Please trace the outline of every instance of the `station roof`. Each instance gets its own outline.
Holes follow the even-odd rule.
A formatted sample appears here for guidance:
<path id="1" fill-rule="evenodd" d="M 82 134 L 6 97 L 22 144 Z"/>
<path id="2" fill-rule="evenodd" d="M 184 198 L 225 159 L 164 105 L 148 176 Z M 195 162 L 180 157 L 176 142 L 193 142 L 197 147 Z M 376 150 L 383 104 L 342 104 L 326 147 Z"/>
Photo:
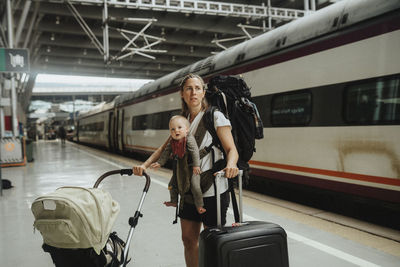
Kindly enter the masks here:
<path id="1" fill-rule="evenodd" d="M 14 33 L 13 48 L 29 48 L 30 57 L 30 80 L 24 90 L 32 90 L 36 73 L 129 78 L 156 79 L 200 60 L 231 46 L 307 14 L 304 0 L 235 0 L 217 1 L 183 0 L 55 0 L 10 1 L 0 1 L 0 20 L 7 22 L 7 2 L 11 2 Z M 8 38 L 8 23 L 1 24 L 0 46 L 9 47 Z M 323 7 L 335 1 L 331 0 L 311 0 L 308 9 Z"/>
<path id="2" fill-rule="evenodd" d="M 10 1 L 15 3 L 13 12 L 15 33 L 14 34 L 14 47 L 30 48 L 31 70 L 40 73 L 64 74 L 155 79 L 223 50 L 220 45 L 227 47 L 249 38 L 239 25 L 242 25 L 251 36 L 262 33 L 264 24 L 264 31 L 268 30 L 268 17 L 272 18 L 271 27 L 275 26 L 304 15 L 304 0 L 270 0 L 276 14 L 269 16 L 266 12 L 267 8 L 262 0 L 245 1 L 241 0 L 216 1 L 174 0 L 108 0 L 106 5 L 103 0 L 38 0 L 34 1 Z M 229 38 L 239 38 L 231 42 L 215 42 Z M 108 33 L 108 48 L 102 37 Z M 5 1 L 2 1 L 3 18 L 5 14 Z M 107 49 L 109 54 L 108 58 L 104 58 Z M 103 15 L 106 6 L 107 16 Z M 104 28 L 107 23 L 108 31 Z M 254 29 L 249 27 L 259 27 Z"/>

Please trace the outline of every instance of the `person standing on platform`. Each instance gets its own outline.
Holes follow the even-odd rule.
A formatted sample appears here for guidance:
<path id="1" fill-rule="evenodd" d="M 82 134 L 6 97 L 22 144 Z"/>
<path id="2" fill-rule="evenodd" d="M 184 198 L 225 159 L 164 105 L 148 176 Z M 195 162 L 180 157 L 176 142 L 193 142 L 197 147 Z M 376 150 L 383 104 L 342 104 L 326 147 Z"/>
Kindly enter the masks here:
<path id="1" fill-rule="evenodd" d="M 65 128 L 61 125 L 59 128 L 58 133 L 61 140 L 62 144 L 65 144 L 66 136 L 66 132 Z"/>
<path id="2" fill-rule="evenodd" d="M 191 267 L 198 267 L 198 242 L 202 224 L 205 228 L 209 227 L 216 226 L 216 200 L 214 188 L 211 183 L 208 188 L 204 188 L 203 196 L 204 208 L 208 211 L 202 214 L 198 214 L 195 204 L 184 203 L 178 215 L 181 223 L 181 230 L 186 266 Z M 200 76 L 193 74 L 189 74 L 183 78 L 180 87 L 180 94 L 182 102 L 182 115 L 187 118 L 191 124 L 189 133 L 195 136 L 200 124 L 202 124 L 202 118 L 207 107 L 205 99 L 205 94 L 204 81 Z M 217 111 L 214 114 L 214 125 L 218 136 L 226 155 L 224 171 L 227 178 L 233 178 L 237 176 L 239 172 L 237 167 L 238 155 L 231 132 L 231 123 L 221 112 Z M 215 162 L 223 159 L 223 152 L 214 146 L 212 151 L 202 158 L 200 162 L 201 178 L 209 180 L 209 176 L 213 176 L 213 167 Z M 218 181 L 221 194 L 221 221 L 223 225 L 226 223 L 226 214 L 229 203 L 229 198 L 228 183 L 226 179 L 222 179 Z M 133 171 L 135 175 L 141 175 L 150 165 L 158 160 L 168 141 L 160 147 L 140 166 L 134 166 Z M 207 130 L 199 146 L 200 150 L 212 144 L 212 136 Z M 214 153 L 214 163 L 213 160 L 212 153 Z"/>

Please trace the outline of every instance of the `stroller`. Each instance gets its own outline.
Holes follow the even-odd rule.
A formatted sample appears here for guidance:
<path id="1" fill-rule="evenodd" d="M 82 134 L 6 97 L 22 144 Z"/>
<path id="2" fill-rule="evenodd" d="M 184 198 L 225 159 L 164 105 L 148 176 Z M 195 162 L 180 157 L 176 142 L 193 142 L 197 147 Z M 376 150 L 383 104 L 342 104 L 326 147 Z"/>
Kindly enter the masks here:
<path id="1" fill-rule="evenodd" d="M 54 192 L 37 198 L 32 204 L 31 210 L 35 218 L 34 227 L 41 232 L 44 243 L 42 247 L 44 251 L 49 253 L 56 267 L 96 267 L 105 266 L 109 267 L 126 266 L 130 260 L 128 256 L 129 249 L 134 230 L 138 222 L 139 217 L 142 217 L 141 209 L 150 185 L 150 178 L 146 173 L 142 174 L 147 180 L 137 209 L 133 217 L 129 217 L 130 228 L 126 242 L 122 241 L 111 229 L 119 212 L 119 204 L 111 198 L 109 193 L 98 188 L 99 184 L 108 176 L 116 174 L 132 176 L 132 169 L 121 169 L 107 172 L 98 178 L 93 188 L 71 187 L 61 187 Z"/>

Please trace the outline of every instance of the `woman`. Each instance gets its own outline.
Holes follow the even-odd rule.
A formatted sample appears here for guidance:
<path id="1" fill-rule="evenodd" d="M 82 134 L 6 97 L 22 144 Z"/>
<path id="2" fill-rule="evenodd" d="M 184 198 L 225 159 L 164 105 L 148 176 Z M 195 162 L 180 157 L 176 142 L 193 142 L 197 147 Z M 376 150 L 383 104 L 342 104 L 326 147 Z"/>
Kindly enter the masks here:
<path id="1" fill-rule="evenodd" d="M 198 214 L 195 205 L 185 203 L 182 210 L 179 213 L 186 266 L 191 267 L 198 267 L 198 243 L 202 222 L 205 228 L 215 225 L 216 217 L 216 205 L 214 188 L 212 185 L 207 191 L 203 193 L 204 207 L 207 211 L 202 215 Z M 195 133 L 207 106 L 205 100 L 205 92 L 203 79 L 199 75 L 190 74 L 185 76 L 180 85 L 180 91 L 182 102 L 182 114 L 189 119 L 191 124 L 190 129 L 191 134 Z M 226 157 L 226 166 L 223 170 L 227 178 L 232 178 L 238 175 L 238 169 L 236 165 L 238 158 L 238 153 L 235 146 L 231 132 L 231 126 L 229 121 L 220 111 L 214 113 L 214 123 L 218 137 L 225 151 Z M 221 196 L 222 224 L 226 223 L 226 212 L 229 205 L 228 183 L 226 179 L 219 180 Z M 159 158 L 164 146 L 160 146 L 141 166 L 133 166 L 134 175 L 142 175 L 143 171 Z M 201 159 L 200 166 L 202 173 L 212 168 L 213 164 L 210 153 Z M 207 131 L 199 148 L 200 149 L 212 144 L 212 138 L 210 133 Z M 223 153 L 213 146 L 216 161 L 223 158 Z"/>

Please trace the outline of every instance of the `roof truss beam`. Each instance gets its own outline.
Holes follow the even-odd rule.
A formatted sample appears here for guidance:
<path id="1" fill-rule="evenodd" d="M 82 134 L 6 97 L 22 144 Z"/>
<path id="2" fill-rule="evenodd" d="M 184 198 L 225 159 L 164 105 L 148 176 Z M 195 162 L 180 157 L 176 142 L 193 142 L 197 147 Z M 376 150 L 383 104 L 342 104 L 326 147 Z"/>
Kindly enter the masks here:
<path id="1" fill-rule="evenodd" d="M 229 16 L 249 18 L 265 18 L 272 17 L 275 19 L 294 19 L 302 17 L 306 14 L 306 11 L 293 9 L 282 8 L 278 8 L 262 5 L 249 5 L 243 4 L 195 0 L 109 0 L 107 2 L 109 6 L 138 9 L 173 12 L 190 13 L 223 16 Z M 70 2 L 84 4 L 103 5 L 105 0 L 70 0 Z"/>

